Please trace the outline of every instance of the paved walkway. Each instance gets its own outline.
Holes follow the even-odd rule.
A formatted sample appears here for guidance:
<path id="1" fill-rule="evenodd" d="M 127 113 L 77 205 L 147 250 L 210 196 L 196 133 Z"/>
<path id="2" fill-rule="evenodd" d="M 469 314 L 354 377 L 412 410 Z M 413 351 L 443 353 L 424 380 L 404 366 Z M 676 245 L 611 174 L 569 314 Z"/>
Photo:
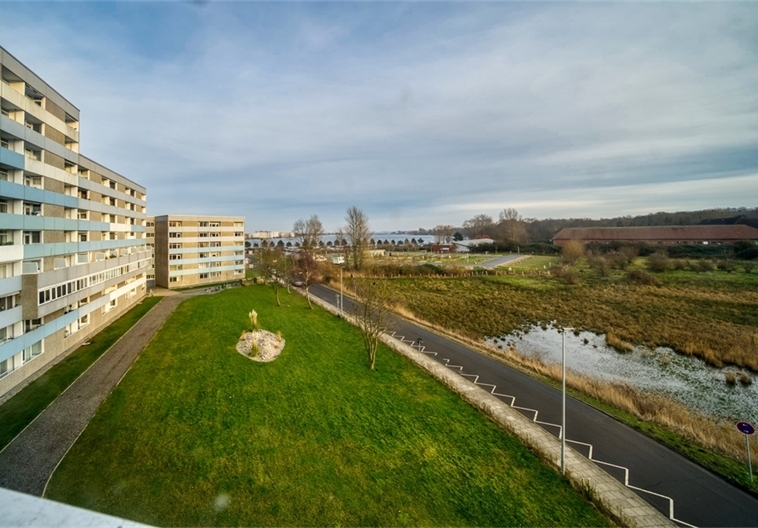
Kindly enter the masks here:
<path id="1" fill-rule="evenodd" d="M 100 405 L 124 376 L 134 361 L 178 304 L 186 299 L 187 295 L 169 295 L 155 306 L 107 351 L 0 453 L 0 487 L 42 497 L 47 480 L 94 415 Z"/>
<path id="2" fill-rule="evenodd" d="M 522 259 L 527 257 L 527 255 L 510 254 L 498 257 L 491 260 L 485 261 L 478 264 L 477 266 L 491 269 L 497 267 L 502 266 L 508 264 L 513 264 Z"/>

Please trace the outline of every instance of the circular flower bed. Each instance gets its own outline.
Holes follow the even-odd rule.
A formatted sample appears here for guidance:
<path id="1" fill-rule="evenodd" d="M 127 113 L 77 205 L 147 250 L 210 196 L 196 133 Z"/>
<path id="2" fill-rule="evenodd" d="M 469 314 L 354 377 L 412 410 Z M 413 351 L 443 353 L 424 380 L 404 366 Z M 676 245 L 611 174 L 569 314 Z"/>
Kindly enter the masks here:
<path id="1" fill-rule="evenodd" d="M 241 337 L 236 346 L 238 352 L 255 361 L 262 362 L 270 362 L 274 360 L 279 356 L 285 345 L 285 340 L 280 336 L 265 330 L 254 330 L 256 331 L 246 333 Z"/>

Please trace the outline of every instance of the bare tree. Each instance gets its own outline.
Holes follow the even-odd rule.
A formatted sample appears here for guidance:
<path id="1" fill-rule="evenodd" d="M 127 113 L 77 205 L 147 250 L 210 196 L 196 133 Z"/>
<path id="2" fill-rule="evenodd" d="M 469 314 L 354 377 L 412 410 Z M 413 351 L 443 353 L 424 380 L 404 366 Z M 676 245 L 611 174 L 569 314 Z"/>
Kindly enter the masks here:
<path id="1" fill-rule="evenodd" d="M 309 288 L 317 279 L 319 275 L 319 266 L 315 256 L 324 235 L 325 234 L 323 226 L 317 215 L 313 215 L 307 220 L 299 219 L 294 223 L 293 230 L 295 236 L 300 244 L 301 249 L 297 261 L 297 273 L 303 282 L 309 307 L 313 309 L 309 293 Z"/>
<path id="2" fill-rule="evenodd" d="M 585 246 L 581 241 L 577 240 L 569 240 L 562 248 L 562 252 L 563 260 L 570 264 L 575 264 L 585 253 Z"/>
<path id="3" fill-rule="evenodd" d="M 505 208 L 500 212 L 499 217 L 503 235 L 504 241 L 511 241 L 520 242 L 526 237 L 526 230 L 523 219 L 516 209 L 512 208 Z"/>
<path id="4" fill-rule="evenodd" d="M 470 219 L 466 220 L 463 224 L 463 227 L 468 230 L 472 238 L 483 235 L 488 235 L 494 226 L 493 218 L 488 215 L 484 214 L 479 214 Z"/>
<path id="5" fill-rule="evenodd" d="M 454 232 L 454 227 L 450 225 L 439 225 L 434 228 L 435 241 L 438 243 L 443 243 L 448 244 L 451 242 Z"/>
<path id="6" fill-rule="evenodd" d="M 313 215 L 307 220 L 299 219 L 294 223 L 293 230 L 296 239 L 300 242 L 301 248 L 305 251 L 311 251 L 316 249 L 325 233 L 322 223 L 317 215 Z"/>
<path id="7" fill-rule="evenodd" d="M 266 245 L 259 250 L 256 257 L 255 266 L 265 281 L 273 287 L 275 294 L 277 305 L 281 306 L 279 295 L 279 288 L 281 285 L 280 278 L 284 273 L 285 257 L 281 249 L 270 245 Z"/>
<path id="8" fill-rule="evenodd" d="M 368 245 L 368 242 L 372 235 L 368 225 L 368 217 L 363 211 L 354 206 L 347 209 L 345 220 L 347 224 L 344 228 L 344 233 L 350 244 L 353 260 L 353 265 L 355 269 L 361 269 L 363 265 L 363 259 L 364 251 Z"/>
<path id="9" fill-rule="evenodd" d="M 381 334 L 386 331 L 389 318 L 389 305 L 382 283 L 375 281 L 364 281 L 353 282 L 352 287 L 358 301 L 355 305 L 353 312 L 358 327 L 363 337 L 364 347 L 367 354 L 368 364 L 371 370 L 375 370 L 376 354 Z"/>

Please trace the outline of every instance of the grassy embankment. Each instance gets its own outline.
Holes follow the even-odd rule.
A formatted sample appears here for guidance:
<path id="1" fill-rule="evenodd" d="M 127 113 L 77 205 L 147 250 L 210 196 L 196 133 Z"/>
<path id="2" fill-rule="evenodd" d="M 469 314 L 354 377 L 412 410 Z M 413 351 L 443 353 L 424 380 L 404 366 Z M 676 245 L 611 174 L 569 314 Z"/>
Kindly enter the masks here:
<path id="1" fill-rule="evenodd" d="M 108 399 L 55 473 L 47 490 L 49 498 L 157 525 L 276 525 L 393 525 L 604 525 L 609 522 L 551 469 L 453 394 L 402 358 L 381 347 L 375 372 L 368 370 L 358 330 L 318 309 L 311 312 L 302 296 L 280 292 L 284 306 L 277 309 L 270 288 L 253 286 L 187 300 L 179 306 Z M 256 363 L 233 350 L 241 332 L 249 326 L 248 311 L 255 309 L 262 328 L 281 332 L 287 343 L 281 356 L 271 364 Z"/>
<path id="2" fill-rule="evenodd" d="M 42 375 L 6 402 L 0 406 L 0 449 L 5 447 L 19 433 L 41 412 L 107 350 L 162 298 L 158 297 L 147 297 L 138 304 L 96 335 L 89 339 L 90 345 L 83 346 Z"/>
<path id="3" fill-rule="evenodd" d="M 625 272 L 615 271 L 602 278 L 582 263 L 577 268 L 580 283 L 571 286 L 552 275 L 523 274 L 466 278 L 402 278 L 387 281 L 402 313 L 469 339 L 481 346 L 483 337 L 503 335 L 529 324 L 554 321 L 559 325 L 608 334 L 611 341 L 670 347 L 682 353 L 698 356 L 716 365 L 732 364 L 758 371 L 758 274 L 716 272 L 708 273 L 673 271 L 655 275 L 663 283 L 659 287 L 627 284 Z M 573 376 L 572 385 L 621 418 L 728 478 L 758 492 L 758 484 L 750 485 L 744 462 L 744 440 L 731 423 L 706 418 L 662 397 L 639 393 L 627 388 Z M 558 369 L 522 359 L 506 350 L 491 350 L 547 377 L 557 379 L 560 374 Z M 758 446 L 754 446 L 753 460 L 758 459 Z M 643 266 L 641 260 L 626 271 Z"/>

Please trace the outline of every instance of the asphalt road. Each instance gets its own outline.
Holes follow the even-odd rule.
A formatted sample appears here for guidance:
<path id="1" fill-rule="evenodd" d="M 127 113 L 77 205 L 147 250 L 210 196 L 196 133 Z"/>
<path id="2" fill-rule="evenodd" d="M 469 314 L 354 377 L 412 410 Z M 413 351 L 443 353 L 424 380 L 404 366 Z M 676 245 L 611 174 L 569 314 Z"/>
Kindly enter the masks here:
<path id="1" fill-rule="evenodd" d="M 516 254 L 510 254 L 502 256 L 489 260 L 480 263 L 476 266 L 488 268 L 493 268 L 504 265 L 510 262 L 517 260 L 523 256 Z"/>
<path id="2" fill-rule="evenodd" d="M 705 526 L 758 526 L 758 499 L 668 448 L 586 404 L 568 396 L 566 407 L 566 443 L 592 460 L 666 515 L 683 525 Z M 489 391 L 494 384 L 492 392 L 555 435 L 560 433 L 561 392 L 549 386 L 459 343 L 445 338 L 404 320 L 395 318 L 390 329 L 410 343 L 422 338 L 424 353 L 473 380 Z M 322 286 L 311 286 L 311 294 L 335 305 L 337 298 L 334 291 Z M 344 310 L 348 311 L 352 301 L 345 297 Z"/>

